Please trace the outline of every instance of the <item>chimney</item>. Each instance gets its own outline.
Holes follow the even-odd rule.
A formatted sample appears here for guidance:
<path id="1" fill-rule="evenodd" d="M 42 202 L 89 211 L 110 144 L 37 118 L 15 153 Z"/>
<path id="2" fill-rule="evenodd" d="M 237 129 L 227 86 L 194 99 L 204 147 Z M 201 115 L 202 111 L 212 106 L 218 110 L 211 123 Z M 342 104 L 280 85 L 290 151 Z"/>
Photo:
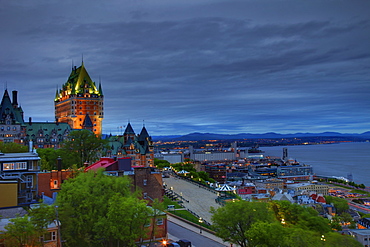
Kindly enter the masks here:
<path id="1" fill-rule="evenodd" d="M 57 170 L 60 171 L 62 170 L 62 160 L 60 156 L 57 158 Z"/>
<path id="2" fill-rule="evenodd" d="M 29 117 L 29 124 L 31 127 L 32 123 L 32 119 L 33 118 Z"/>
<path id="3" fill-rule="evenodd" d="M 18 106 L 17 97 L 17 91 L 13 90 L 15 91 L 12 91 L 13 100 L 12 103 L 13 106 Z"/>
<path id="4" fill-rule="evenodd" d="M 33 142 L 31 139 L 29 142 L 29 152 L 31 153 L 33 150 Z"/>

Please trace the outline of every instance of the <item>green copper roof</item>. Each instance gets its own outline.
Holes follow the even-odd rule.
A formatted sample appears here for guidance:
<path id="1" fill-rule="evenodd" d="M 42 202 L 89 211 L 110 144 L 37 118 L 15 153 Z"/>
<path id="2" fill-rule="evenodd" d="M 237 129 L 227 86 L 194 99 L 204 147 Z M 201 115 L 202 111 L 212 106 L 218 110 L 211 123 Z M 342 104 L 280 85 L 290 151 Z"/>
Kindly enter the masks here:
<path id="1" fill-rule="evenodd" d="M 95 83 L 90 77 L 83 63 L 82 64 L 79 68 L 74 67 L 67 81 L 62 87 L 60 91 L 56 96 L 55 101 L 62 97 L 62 92 L 65 91 L 68 95 L 85 94 L 83 93 L 95 94 L 99 96 L 103 96 L 102 91 L 101 84 L 99 84 L 99 88 L 98 89 Z"/>
<path id="2" fill-rule="evenodd" d="M 42 131 L 44 137 L 45 136 L 50 137 L 55 136 L 59 138 L 62 138 L 65 134 L 70 132 L 71 130 L 70 126 L 66 123 L 45 122 L 25 122 L 26 132 L 27 139 L 30 140 L 36 141 L 37 137 L 39 136 L 39 132 Z"/>

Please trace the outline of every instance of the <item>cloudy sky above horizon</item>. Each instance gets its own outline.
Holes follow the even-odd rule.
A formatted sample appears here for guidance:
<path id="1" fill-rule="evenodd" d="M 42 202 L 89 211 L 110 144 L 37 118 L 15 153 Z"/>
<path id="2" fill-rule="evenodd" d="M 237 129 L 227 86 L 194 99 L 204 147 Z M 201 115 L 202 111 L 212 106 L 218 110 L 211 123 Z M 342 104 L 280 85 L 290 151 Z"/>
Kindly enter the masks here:
<path id="1" fill-rule="evenodd" d="M 129 121 L 138 133 L 144 124 L 152 136 L 203 132 L 224 134 L 277 132 L 282 133 L 338 131 L 344 133 L 361 133 L 370 130 L 370 14 L 370 0 L 240 0 L 138 0 L 88 1 L 22 0 L 12 1 L 0 0 L 0 87 L 18 91 L 18 100 L 25 113 L 25 120 L 32 116 L 33 121 L 53 121 L 55 89 L 65 83 L 71 71 L 72 64 L 79 66 L 83 55 L 84 63 L 92 79 L 98 83 L 101 78 L 105 101 L 105 117 L 103 123 L 103 133 L 117 134 Z"/>

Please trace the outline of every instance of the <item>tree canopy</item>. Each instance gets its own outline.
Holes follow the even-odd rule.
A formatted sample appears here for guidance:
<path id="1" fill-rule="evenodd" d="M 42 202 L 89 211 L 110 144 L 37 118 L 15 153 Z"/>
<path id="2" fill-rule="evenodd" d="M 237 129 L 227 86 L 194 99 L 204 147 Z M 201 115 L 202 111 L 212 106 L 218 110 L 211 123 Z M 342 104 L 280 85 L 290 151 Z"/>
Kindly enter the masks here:
<path id="1" fill-rule="evenodd" d="M 55 218 L 54 208 L 45 204 L 40 204 L 37 208 L 31 209 L 28 213 L 28 215 L 21 217 L 14 218 L 10 220 L 11 223 L 5 226 L 5 231 L 3 235 L 5 246 L 9 247 L 28 246 L 40 246 L 42 245 L 40 237 L 44 235 L 47 231 L 48 224 L 52 222 Z"/>
<path id="2" fill-rule="evenodd" d="M 5 153 L 16 153 L 27 152 L 28 150 L 28 146 L 23 145 L 11 142 L 6 143 L 2 142 L 0 142 L 0 152 Z"/>
<path id="3" fill-rule="evenodd" d="M 139 200 L 138 194 L 132 192 L 131 184 L 127 177 L 114 177 L 105 175 L 101 169 L 96 172 L 81 173 L 75 178 L 67 180 L 62 186 L 62 189 L 58 196 L 57 201 L 62 228 L 62 237 L 65 239 L 68 246 L 109 246 L 113 244 L 121 246 L 134 246 L 134 241 L 147 234 L 144 229 L 144 225 L 147 223 L 150 212 L 145 201 Z"/>
<path id="4" fill-rule="evenodd" d="M 361 246 L 361 244 L 351 237 L 341 235 L 331 230 L 331 225 L 329 220 L 319 216 L 317 212 L 310 207 L 305 207 L 285 201 L 259 202 L 236 201 L 234 202 L 229 202 L 223 207 L 216 209 L 210 209 L 213 214 L 212 219 L 216 234 L 225 241 L 240 245 L 242 247 L 263 247 L 284 246 L 288 247 L 293 246 L 311 247 L 328 246 Z"/>
<path id="5" fill-rule="evenodd" d="M 330 204 L 332 203 L 336 209 L 337 213 L 340 214 L 341 214 L 347 211 L 349 208 L 348 202 L 345 199 L 337 197 L 329 196 L 325 196 L 325 199 L 328 204 Z"/>
<path id="6" fill-rule="evenodd" d="M 270 223 L 273 222 L 273 217 L 272 213 L 268 209 L 268 205 L 265 203 L 239 201 L 227 203 L 225 206 L 217 209 L 211 208 L 213 226 L 218 236 L 225 240 L 239 245 L 242 247 L 247 247 L 249 238 L 248 236 L 248 232 L 252 226 L 252 224 L 258 221 Z"/>
<path id="7" fill-rule="evenodd" d="M 84 130 L 76 130 L 71 132 L 68 137 L 68 140 L 62 142 L 61 146 L 62 146 L 61 150 L 73 154 L 76 160 L 77 165 L 80 167 L 86 162 L 90 163 L 96 161 L 101 155 L 104 149 L 108 149 L 108 140 L 103 140 L 99 137 L 98 137 L 92 132 L 88 130 L 82 129 Z"/>

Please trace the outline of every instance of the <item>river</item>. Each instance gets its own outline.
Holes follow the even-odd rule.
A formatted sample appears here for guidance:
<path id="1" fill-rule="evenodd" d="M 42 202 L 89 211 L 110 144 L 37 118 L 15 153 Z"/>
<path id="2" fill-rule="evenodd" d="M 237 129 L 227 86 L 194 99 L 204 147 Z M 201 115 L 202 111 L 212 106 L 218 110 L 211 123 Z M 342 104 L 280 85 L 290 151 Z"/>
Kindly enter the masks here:
<path id="1" fill-rule="evenodd" d="M 349 143 L 328 144 L 314 145 L 282 146 L 266 147 L 260 147 L 261 150 L 265 151 L 265 156 L 273 156 L 282 157 L 283 149 L 284 147 L 288 148 L 288 157 L 302 163 L 312 166 L 315 174 L 327 176 L 348 177 L 349 174 L 352 174 L 353 181 L 358 184 L 362 183 L 370 187 L 370 142 L 351 142 Z"/>

